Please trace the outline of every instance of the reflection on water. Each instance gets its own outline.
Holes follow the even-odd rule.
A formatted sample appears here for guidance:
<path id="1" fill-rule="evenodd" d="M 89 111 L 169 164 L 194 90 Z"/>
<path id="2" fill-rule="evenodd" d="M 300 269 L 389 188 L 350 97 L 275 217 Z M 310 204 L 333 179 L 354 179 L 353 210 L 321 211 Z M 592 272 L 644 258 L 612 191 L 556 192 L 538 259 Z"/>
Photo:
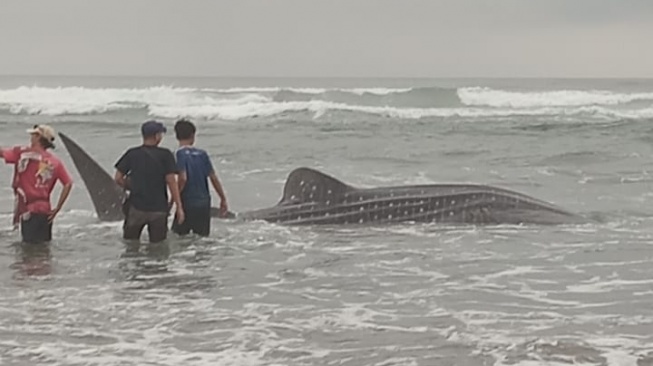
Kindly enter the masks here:
<path id="1" fill-rule="evenodd" d="M 125 250 L 121 253 L 118 265 L 121 280 L 129 282 L 129 289 L 148 290 L 165 288 L 179 290 L 188 290 L 215 287 L 215 280 L 208 276 L 200 275 L 188 269 L 189 266 L 202 266 L 202 262 L 206 261 L 210 258 L 201 246 L 201 242 L 192 239 L 183 241 L 171 239 L 161 243 L 149 243 L 125 242 Z"/>
<path id="2" fill-rule="evenodd" d="M 36 244 L 29 244 L 20 242 L 12 245 L 16 251 L 14 263 L 9 266 L 18 272 L 13 276 L 15 277 L 45 276 L 52 274 L 52 257 L 50 245 L 49 243 Z"/>
<path id="3" fill-rule="evenodd" d="M 137 242 L 125 242 L 125 250 L 121 256 L 122 258 L 139 257 L 144 256 L 148 258 L 162 261 L 168 259 L 170 255 L 170 245 L 168 242 L 156 243 L 149 243 L 145 244 Z"/>
<path id="4" fill-rule="evenodd" d="M 168 270 L 170 251 L 170 247 L 167 242 L 152 244 L 142 244 L 138 242 L 126 242 L 124 252 L 119 256 L 123 259 L 118 263 L 125 281 L 140 281 L 147 277 L 159 274 L 165 274 Z"/>

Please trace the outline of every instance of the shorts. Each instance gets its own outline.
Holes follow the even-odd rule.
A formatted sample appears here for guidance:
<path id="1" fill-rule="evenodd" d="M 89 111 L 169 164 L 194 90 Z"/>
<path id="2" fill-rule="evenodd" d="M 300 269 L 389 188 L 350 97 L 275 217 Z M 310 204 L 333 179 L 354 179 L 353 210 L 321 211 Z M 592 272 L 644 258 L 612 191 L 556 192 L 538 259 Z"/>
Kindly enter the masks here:
<path id="1" fill-rule="evenodd" d="M 21 234 L 23 242 L 32 244 L 50 242 L 52 239 L 52 223 L 48 221 L 48 214 L 35 213 L 26 214 L 27 219 L 21 219 Z"/>
<path id="2" fill-rule="evenodd" d="M 167 238 L 168 226 L 168 212 L 149 212 L 139 210 L 130 205 L 125 211 L 127 213 L 123 225 L 123 238 L 127 240 L 139 240 L 143 229 L 147 225 L 148 229 L 149 241 L 151 243 L 155 243 L 163 241 Z"/>
<path id="3" fill-rule="evenodd" d="M 185 219 L 182 224 L 178 224 L 176 214 L 172 226 L 172 230 L 179 235 L 185 235 L 190 233 L 191 231 L 200 236 L 208 237 L 210 232 L 211 210 L 210 205 L 205 207 L 190 207 L 184 209 Z"/>

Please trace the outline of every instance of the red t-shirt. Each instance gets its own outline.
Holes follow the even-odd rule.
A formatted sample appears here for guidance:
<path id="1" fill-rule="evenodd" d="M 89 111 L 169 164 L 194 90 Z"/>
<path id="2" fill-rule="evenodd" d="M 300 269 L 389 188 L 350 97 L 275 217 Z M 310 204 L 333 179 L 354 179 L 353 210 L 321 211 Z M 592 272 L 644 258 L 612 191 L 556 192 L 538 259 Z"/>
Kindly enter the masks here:
<path id="1" fill-rule="evenodd" d="M 47 213 L 51 212 L 50 195 L 56 182 L 59 181 L 64 185 L 73 182 L 65 167 L 57 157 L 47 151 L 35 151 L 28 147 L 17 146 L 12 148 L 0 150 L 6 163 L 15 165 L 15 175 L 13 184 L 13 188 L 20 190 L 24 193 L 26 199 L 28 211 L 34 213 Z"/>

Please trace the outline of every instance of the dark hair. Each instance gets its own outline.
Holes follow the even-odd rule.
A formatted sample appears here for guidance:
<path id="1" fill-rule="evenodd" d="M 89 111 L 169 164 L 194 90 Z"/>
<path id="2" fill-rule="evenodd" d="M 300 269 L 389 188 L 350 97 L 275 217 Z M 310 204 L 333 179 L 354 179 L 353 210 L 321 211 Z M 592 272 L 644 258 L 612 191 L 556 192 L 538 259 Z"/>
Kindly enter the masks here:
<path id="1" fill-rule="evenodd" d="M 55 145 L 48 139 L 44 137 L 40 137 L 39 140 L 40 145 L 45 149 L 54 149 L 55 147 Z"/>
<path id="2" fill-rule="evenodd" d="M 193 123 L 186 119 L 181 119 L 176 122 L 174 127 L 176 135 L 177 140 L 183 140 L 191 138 L 196 132 L 196 128 Z"/>

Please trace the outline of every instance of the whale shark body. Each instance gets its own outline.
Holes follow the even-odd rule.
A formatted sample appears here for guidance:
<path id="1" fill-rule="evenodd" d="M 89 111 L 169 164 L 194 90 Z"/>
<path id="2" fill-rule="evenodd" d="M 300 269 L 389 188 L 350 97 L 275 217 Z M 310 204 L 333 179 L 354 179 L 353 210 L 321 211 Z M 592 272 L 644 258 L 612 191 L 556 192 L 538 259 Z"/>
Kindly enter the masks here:
<path id="1" fill-rule="evenodd" d="M 228 217 L 246 220 L 259 220 L 286 225 L 386 224 L 404 222 L 425 222 L 455 224 L 534 224 L 547 225 L 580 223 L 587 222 L 584 218 L 551 204 L 514 191 L 486 185 L 464 184 L 440 184 L 396 186 L 372 188 L 357 188 L 313 168 L 301 167 L 292 171 L 287 178 L 281 200 L 272 207 L 244 212 L 239 214 L 229 213 Z M 122 203 L 127 195 L 115 182 L 110 175 L 77 144 L 65 134 L 59 133 L 90 195 L 98 217 L 102 221 L 117 221 L 123 219 Z M 219 208 L 212 207 L 212 217 L 219 217 Z"/>
<path id="2" fill-rule="evenodd" d="M 524 223 L 547 224 L 562 224 L 580 220 L 578 216 L 547 203 L 516 192 L 484 185 L 452 184 L 441 184 L 397 186 L 363 189 L 354 187 L 316 170 L 308 168 L 298 168 L 291 172 L 286 181 L 283 197 L 278 204 L 272 207 L 243 213 L 242 217 L 246 219 L 260 219 L 274 223 L 293 224 L 353 224 L 411 222 L 455 223 L 474 224 L 519 224 Z"/>

